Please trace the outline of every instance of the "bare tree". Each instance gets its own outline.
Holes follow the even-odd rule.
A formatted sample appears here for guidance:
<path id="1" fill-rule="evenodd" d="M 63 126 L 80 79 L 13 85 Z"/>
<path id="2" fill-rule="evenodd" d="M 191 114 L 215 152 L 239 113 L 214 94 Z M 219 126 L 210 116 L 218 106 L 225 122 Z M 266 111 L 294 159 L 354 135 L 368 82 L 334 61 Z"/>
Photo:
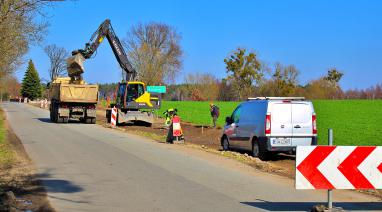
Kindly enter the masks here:
<path id="1" fill-rule="evenodd" d="M 170 82 L 174 80 L 175 76 L 179 71 L 182 65 L 181 57 L 182 55 L 182 51 L 180 45 L 180 41 L 181 37 L 174 28 L 168 25 L 160 23 L 151 23 L 147 24 L 140 24 L 133 26 L 127 34 L 127 38 L 123 42 L 125 47 L 128 51 L 129 58 L 132 64 L 137 71 L 138 79 L 148 84 L 153 85 L 163 84 L 165 81 Z"/>
<path id="2" fill-rule="evenodd" d="M 20 65 L 24 62 L 22 57 L 26 54 L 30 46 L 30 45 L 38 43 L 42 40 L 45 35 L 47 24 L 43 8 L 49 5 L 51 5 L 54 0 L 0 0 L 0 74 L 0 78 L 10 77 Z"/>
<path id="3" fill-rule="evenodd" d="M 48 71 L 49 72 L 50 80 L 53 81 L 56 77 L 61 76 L 66 72 L 66 60 L 69 56 L 69 54 L 65 48 L 56 46 L 57 45 L 53 44 L 47 46 L 43 49 L 48 56 L 50 60 L 50 67 Z"/>

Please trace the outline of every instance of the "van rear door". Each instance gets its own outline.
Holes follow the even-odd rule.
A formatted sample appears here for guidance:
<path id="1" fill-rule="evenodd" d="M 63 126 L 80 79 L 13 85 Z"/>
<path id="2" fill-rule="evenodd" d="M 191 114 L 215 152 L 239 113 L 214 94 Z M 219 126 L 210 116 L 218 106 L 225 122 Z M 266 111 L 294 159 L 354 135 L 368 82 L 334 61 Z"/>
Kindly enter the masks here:
<path id="1" fill-rule="evenodd" d="M 311 145 L 312 142 L 313 130 L 312 122 L 313 108 L 310 102 L 292 102 L 291 106 L 292 110 L 292 131 L 293 135 L 292 142 L 292 146 L 303 145 Z"/>
<path id="2" fill-rule="evenodd" d="M 274 137 L 292 137 L 292 122 L 291 118 L 292 108 L 292 104 L 289 102 L 272 102 L 270 106 L 271 126 L 271 136 Z"/>

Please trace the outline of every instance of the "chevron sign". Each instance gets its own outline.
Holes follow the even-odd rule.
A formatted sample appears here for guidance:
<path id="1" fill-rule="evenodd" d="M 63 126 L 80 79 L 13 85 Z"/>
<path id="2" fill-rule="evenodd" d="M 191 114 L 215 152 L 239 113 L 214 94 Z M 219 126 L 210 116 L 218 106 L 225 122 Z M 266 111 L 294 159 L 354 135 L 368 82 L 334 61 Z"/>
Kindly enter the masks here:
<path id="1" fill-rule="evenodd" d="M 298 146 L 296 153 L 296 181 L 295 183 L 296 189 L 382 189 L 382 147 L 368 146 Z"/>

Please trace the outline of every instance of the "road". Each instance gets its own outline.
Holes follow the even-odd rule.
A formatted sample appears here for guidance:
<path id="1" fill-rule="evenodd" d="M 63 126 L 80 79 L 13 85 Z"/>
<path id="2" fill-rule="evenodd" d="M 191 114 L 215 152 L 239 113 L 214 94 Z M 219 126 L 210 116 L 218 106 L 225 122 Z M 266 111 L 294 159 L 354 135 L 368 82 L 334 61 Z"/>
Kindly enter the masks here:
<path id="1" fill-rule="evenodd" d="M 37 169 L 38 175 L 47 191 L 49 200 L 57 211 L 306 211 L 318 202 L 324 202 L 326 197 L 325 191 L 298 191 L 294 189 L 293 181 L 282 177 L 260 172 L 234 161 L 225 158 L 196 150 L 185 151 L 185 147 L 178 148 L 174 145 L 152 142 L 148 139 L 95 125 L 88 125 L 76 123 L 62 124 L 50 123 L 48 111 L 28 105 L 17 103 L 5 103 L 1 105 L 6 112 L 7 118 L 13 130 L 21 140 L 28 154 L 35 164 Z M 378 199 L 354 192 L 344 191 L 334 191 L 334 197 L 335 205 L 350 210 L 382 210 L 382 204 L 377 202 L 369 203 Z"/>

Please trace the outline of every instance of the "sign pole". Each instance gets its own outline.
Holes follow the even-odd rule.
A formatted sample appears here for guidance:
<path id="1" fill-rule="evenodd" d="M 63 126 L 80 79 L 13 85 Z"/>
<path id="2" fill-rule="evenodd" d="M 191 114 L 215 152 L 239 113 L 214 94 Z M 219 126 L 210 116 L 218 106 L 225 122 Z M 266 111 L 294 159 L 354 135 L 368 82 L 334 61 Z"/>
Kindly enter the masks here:
<path id="1" fill-rule="evenodd" d="M 332 189 L 328 189 L 328 208 L 331 209 L 332 209 L 333 205 L 332 200 Z M 330 127 L 330 129 L 328 129 L 328 145 L 331 146 L 333 145 L 333 131 Z"/>

